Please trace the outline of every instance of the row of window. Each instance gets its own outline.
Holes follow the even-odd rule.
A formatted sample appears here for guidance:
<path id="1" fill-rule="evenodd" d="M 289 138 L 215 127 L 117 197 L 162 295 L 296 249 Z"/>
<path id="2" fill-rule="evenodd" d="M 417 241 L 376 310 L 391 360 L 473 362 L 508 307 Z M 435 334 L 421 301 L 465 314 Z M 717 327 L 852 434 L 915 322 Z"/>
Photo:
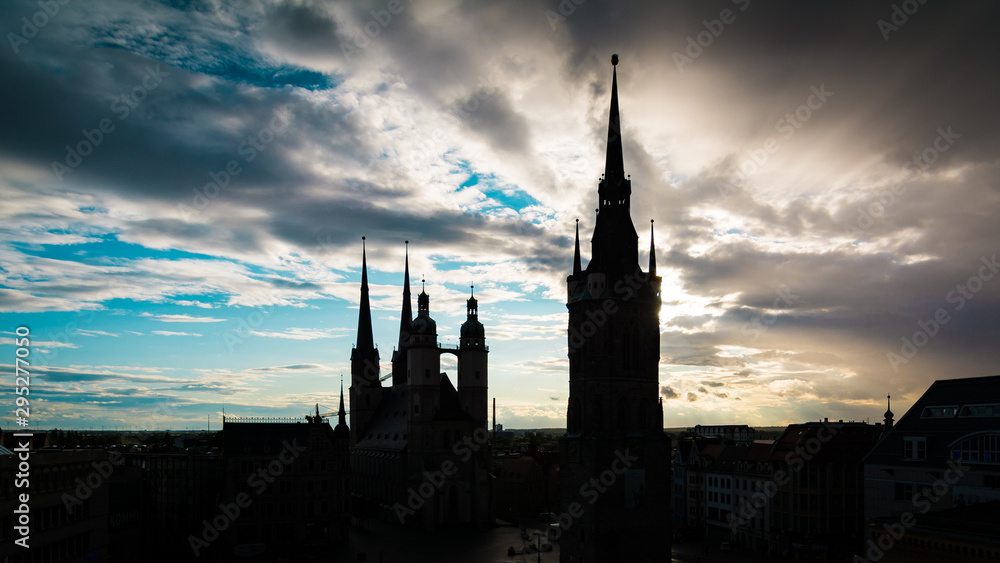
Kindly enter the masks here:
<path id="1" fill-rule="evenodd" d="M 708 501 L 730 505 L 732 504 L 732 498 L 730 494 L 726 493 L 721 493 L 713 491 L 709 491 L 708 494 Z"/>
<path id="2" fill-rule="evenodd" d="M 980 434 L 969 438 L 952 446 L 949 457 L 954 460 L 978 463 L 1000 463 L 1000 434 Z M 909 436 L 904 438 L 904 460 L 913 461 L 922 461 L 927 459 L 927 437 L 919 437 Z"/>
<path id="3" fill-rule="evenodd" d="M 955 418 L 953 417 L 965 418 L 1000 417 L 1000 404 L 977 404 L 975 405 L 967 405 L 961 406 L 957 405 L 931 406 L 924 407 L 921 413 L 921 418 Z"/>

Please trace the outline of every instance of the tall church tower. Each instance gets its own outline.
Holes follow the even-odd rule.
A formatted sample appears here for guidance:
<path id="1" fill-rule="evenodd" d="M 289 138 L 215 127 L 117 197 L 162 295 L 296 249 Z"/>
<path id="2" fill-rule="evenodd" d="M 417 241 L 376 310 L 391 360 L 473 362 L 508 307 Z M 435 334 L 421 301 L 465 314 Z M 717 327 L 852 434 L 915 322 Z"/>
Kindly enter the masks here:
<path id="1" fill-rule="evenodd" d="M 379 354 L 373 340 L 366 257 L 365 238 L 363 237 L 363 254 L 361 288 L 357 337 L 356 344 L 351 354 L 351 367 L 352 381 L 350 389 L 351 415 L 350 433 L 352 446 L 358 441 L 359 437 L 364 436 L 371 421 L 382 400 L 382 389 L 379 373 Z"/>
<path id="2" fill-rule="evenodd" d="M 598 215 L 591 243 L 591 259 L 586 269 L 582 269 L 578 225 L 573 270 L 567 280 L 569 321 L 568 330 L 570 385 L 566 433 L 560 448 L 560 511 L 573 517 L 561 532 L 561 563 L 577 563 L 607 561 L 670 561 L 670 447 L 664 432 L 658 380 L 660 287 L 661 278 L 656 276 L 655 249 L 651 241 L 648 271 L 643 271 L 638 261 L 638 236 L 630 215 L 631 181 L 624 173 L 616 68 L 618 56 L 612 56 L 613 77 L 605 173 L 598 186 Z"/>
<path id="3" fill-rule="evenodd" d="M 488 363 L 487 359 L 488 351 L 485 341 L 485 328 L 478 319 L 478 301 L 472 294 L 467 302 L 467 320 L 460 328 L 460 350 L 458 370 L 458 391 L 461 405 L 464 411 L 472 416 L 476 428 L 487 428 L 487 414 Z"/>
<path id="4" fill-rule="evenodd" d="M 409 445 L 411 452 L 431 450 L 433 437 L 432 427 L 440 407 L 441 372 L 440 367 L 440 351 L 438 346 L 436 321 L 430 316 L 428 295 L 423 288 L 418 297 L 418 313 L 412 324 L 408 353 L 408 367 L 407 392 L 409 416 Z"/>

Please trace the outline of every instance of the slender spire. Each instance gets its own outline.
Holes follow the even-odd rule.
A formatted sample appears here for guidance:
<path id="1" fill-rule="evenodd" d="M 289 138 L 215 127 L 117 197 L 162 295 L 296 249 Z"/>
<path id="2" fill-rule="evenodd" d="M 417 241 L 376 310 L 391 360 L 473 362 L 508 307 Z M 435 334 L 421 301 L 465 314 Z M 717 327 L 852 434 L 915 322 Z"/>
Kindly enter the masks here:
<path id="1" fill-rule="evenodd" d="M 412 311 L 410 287 L 409 281 L 408 252 L 408 241 L 407 239 L 405 250 L 404 282 L 402 307 L 400 325 L 398 350 L 402 350 L 407 344 L 408 336 L 411 331 L 412 323 Z"/>
<path id="2" fill-rule="evenodd" d="M 612 55 L 612 63 L 614 67 L 609 123 L 605 173 L 598 187 L 599 210 L 592 240 L 592 250 L 587 272 L 598 271 L 608 273 L 613 272 L 617 274 L 630 273 L 639 268 L 638 254 L 638 236 L 630 216 L 631 181 L 624 173 L 622 144 L 617 85 L 617 55 Z"/>
<path id="3" fill-rule="evenodd" d="M 580 276 L 582 272 L 580 248 L 579 223 L 579 218 L 576 222 L 575 248 L 574 255 L 573 276 L 575 277 Z"/>
<path id="4" fill-rule="evenodd" d="M 649 257 L 649 272 L 650 276 L 656 276 L 655 244 L 653 225 L 653 221 L 651 218 L 651 235 Z"/>
<path id="5" fill-rule="evenodd" d="M 363 256 L 361 290 L 361 297 L 359 310 L 358 329 L 356 348 L 359 350 L 370 350 L 374 348 L 370 306 L 366 259 L 365 237 L 363 235 Z"/>
<path id="6" fill-rule="evenodd" d="M 338 426 L 342 425 L 346 426 L 346 413 L 344 400 L 344 396 L 343 379 L 341 379 L 341 385 L 340 400 L 338 414 Z"/>
<path id="7" fill-rule="evenodd" d="M 611 60 L 614 67 L 608 135 L 605 176 L 607 180 L 617 183 L 624 179 L 623 153 L 617 87 L 617 79 L 616 68 L 618 61 L 618 54 L 613 54 Z"/>

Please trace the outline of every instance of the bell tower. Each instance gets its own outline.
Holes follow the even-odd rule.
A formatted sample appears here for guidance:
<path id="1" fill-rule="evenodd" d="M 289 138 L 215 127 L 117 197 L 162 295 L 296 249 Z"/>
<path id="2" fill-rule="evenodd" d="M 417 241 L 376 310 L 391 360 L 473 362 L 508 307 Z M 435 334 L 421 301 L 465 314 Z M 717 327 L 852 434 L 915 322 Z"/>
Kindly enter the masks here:
<path id="1" fill-rule="evenodd" d="M 473 417 L 475 427 L 485 429 L 487 425 L 488 349 L 485 342 L 485 328 L 478 319 L 478 302 L 473 293 L 467 301 L 467 321 L 461 326 L 460 335 L 458 377 L 458 390 L 462 409 Z"/>
<path id="2" fill-rule="evenodd" d="M 661 561 L 670 554 L 670 447 L 664 431 L 658 379 L 660 290 L 661 278 L 656 275 L 655 248 L 651 240 L 648 270 L 643 271 L 638 259 L 638 236 L 630 216 L 631 180 L 624 173 L 622 140 L 618 106 L 617 71 L 618 56 L 614 54 L 612 87 L 605 172 L 598 186 L 598 213 L 591 243 L 591 262 L 582 268 L 578 223 L 572 272 L 567 279 L 569 382 L 567 432 L 560 447 L 560 498 L 563 512 L 577 508 L 580 515 L 561 533 L 561 561 Z M 601 487 L 592 486 L 594 477 L 601 477 Z"/>

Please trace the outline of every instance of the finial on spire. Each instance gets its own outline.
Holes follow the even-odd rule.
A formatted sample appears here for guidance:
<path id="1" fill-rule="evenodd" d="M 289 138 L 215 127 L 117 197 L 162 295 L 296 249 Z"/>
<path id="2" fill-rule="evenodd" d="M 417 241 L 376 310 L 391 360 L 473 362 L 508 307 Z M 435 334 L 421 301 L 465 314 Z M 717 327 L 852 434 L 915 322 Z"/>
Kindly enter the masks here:
<path id="1" fill-rule="evenodd" d="M 470 286 L 470 290 L 471 290 L 470 296 L 474 297 L 474 284 L 473 282 Z"/>
<path id="2" fill-rule="evenodd" d="M 611 58 L 611 62 L 613 66 L 616 66 L 617 65 L 619 61 L 619 57 L 617 54 L 613 54 Z"/>

